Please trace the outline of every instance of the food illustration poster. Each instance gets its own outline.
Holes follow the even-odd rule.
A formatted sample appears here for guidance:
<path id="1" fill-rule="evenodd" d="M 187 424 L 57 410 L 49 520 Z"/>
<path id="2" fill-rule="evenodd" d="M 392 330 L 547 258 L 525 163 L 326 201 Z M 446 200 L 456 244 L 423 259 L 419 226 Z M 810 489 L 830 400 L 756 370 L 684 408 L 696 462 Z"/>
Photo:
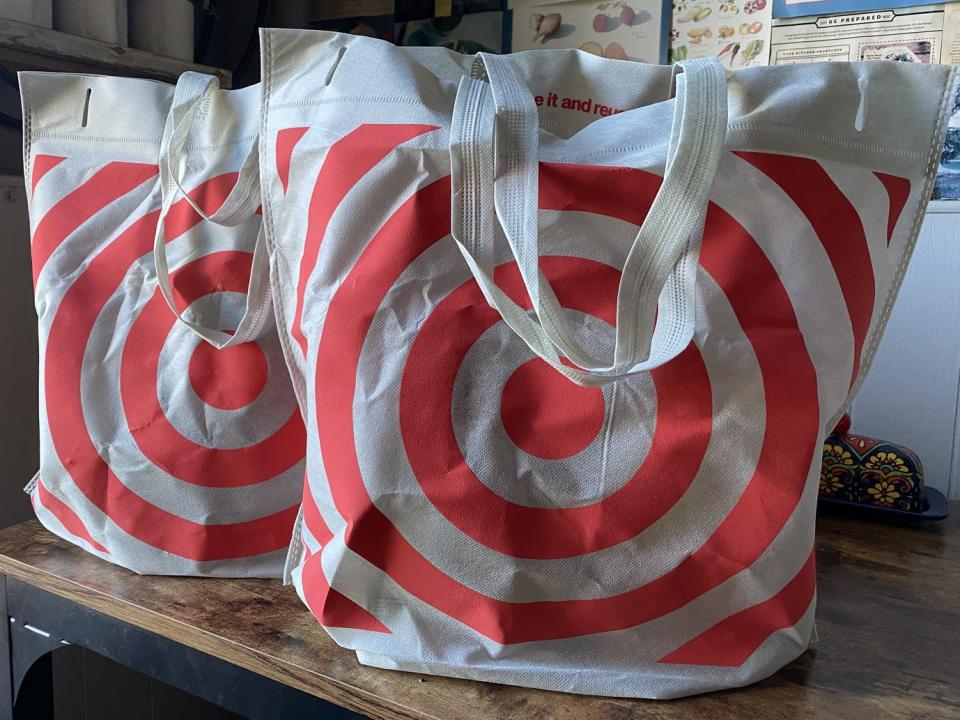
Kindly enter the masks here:
<path id="1" fill-rule="evenodd" d="M 670 61 L 708 57 L 718 57 L 722 64 L 729 69 L 738 69 L 768 64 L 772 15 L 772 0 L 672 0 L 672 26 L 670 34 Z"/>
<path id="2" fill-rule="evenodd" d="M 831 61 L 887 60 L 920 63 L 960 63 L 960 15 L 957 4 L 943 4 L 860 13 L 780 19 L 774 21 L 771 42 L 771 65 Z"/>
<path id="3" fill-rule="evenodd" d="M 670 8 L 669 0 L 616 0 L 601 2 L 594 1 L 515 6 L 512 12 L 512 52 L 539 49 L 578 49 L 612 59 L 637 60 L 649 63 L 664 63 L 667 57 L 666 37 L 669 31 Z"/>
<path id="4" fill-rule="evenodd" d="M 960 200 L 960 89 L 955 96 L 944 145 L 942 152 L 931 200 Z"/>

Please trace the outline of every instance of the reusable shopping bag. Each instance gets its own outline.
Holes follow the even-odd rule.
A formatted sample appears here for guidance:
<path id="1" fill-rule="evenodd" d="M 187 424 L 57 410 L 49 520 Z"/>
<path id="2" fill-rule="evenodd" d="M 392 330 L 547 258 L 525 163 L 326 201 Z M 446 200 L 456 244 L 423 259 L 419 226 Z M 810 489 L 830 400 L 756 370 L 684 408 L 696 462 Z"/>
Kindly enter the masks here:
<path id="1" fill-rule="evenodd" d="M 261 187 L 275 310 L 307 428 L 307 487 L 288 567 L 300 596 L 335 640 L 368 665 L 582 693 L 663 699 L 757 681 L 801 654 L 815 637 L 814 517 L 822 441 L 850 400 L 872 359 L 917 235 L 954 96 L 954 68 L 900 63 L 826 63 L 751 69 L 727 75 L 712 59 L 657 67 L 562 50 L 467 58 L 443 49 L 402 50 L 369 38 L 295 30 L 265 30 L 262 35 Z"/>
<path id="2" fill-rule="evenodd" d="M 154 81 L 64 74 L 22 73 L 24 156 L 32 238 L 32 258 L 40 343 L 40 471 L 28 488 L 38 519 L 53 532 L 103 558 L 141 573 L 234 576 L 280 576 L 298 508 L 303 480 L 305 431 L 281 352 L 266 287 L 247 286 L 266 255 L 254 256 L 260 230 L 255 143 L 260 107 L 259 86 L 233 92 L 217 89 L 213 78 L 188 72 L 176 88 Z"/>

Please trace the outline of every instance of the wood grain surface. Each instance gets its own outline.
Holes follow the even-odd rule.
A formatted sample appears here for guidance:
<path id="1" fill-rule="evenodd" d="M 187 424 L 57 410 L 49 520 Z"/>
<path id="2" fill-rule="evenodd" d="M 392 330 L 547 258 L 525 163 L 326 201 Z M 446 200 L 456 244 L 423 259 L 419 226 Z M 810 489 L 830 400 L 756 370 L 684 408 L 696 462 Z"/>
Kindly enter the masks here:
<path id="1" fill-rule="evenodd" d="M 352 653 L 333 644 L 302 605 L 293 590 L 275 581 L 141 577 L 97 559 L 49 534 L 34 521 L 0 531 L 0 571 L 72 600 L 374 718 L 458 720 L 491 718 L 581 720 L 771 718 L 820 718 L 860 720 L 960 718 L 960 503 L 953 503 L 951 519 L 940 523 L 900 527 L 830 516 L 820 518 L 817 536 L 819 645 L 769 679 L 751 687 L 673 701 L 660 702 L 586 697 L 360 667 Z"/>

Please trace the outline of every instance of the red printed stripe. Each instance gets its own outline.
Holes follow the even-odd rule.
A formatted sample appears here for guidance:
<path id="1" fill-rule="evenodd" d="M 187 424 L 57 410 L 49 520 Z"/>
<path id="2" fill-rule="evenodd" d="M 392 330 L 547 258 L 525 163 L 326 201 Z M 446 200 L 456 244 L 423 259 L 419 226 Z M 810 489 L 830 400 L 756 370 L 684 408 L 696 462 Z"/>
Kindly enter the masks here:
<path id="1" fill-rule="evenodd" d="M 267 358 L 257 342 L 246 342 L 231 348 L 217 349 L 205 341 L 194 346 L 188 366 L 188 379 L 193 390 L 204 403 L 215 408 L 233 411 L 244 408 L 256 401 L 266 387 L 269 377 L 269 366 Z"/>
<path id="2" fill-rule="evenodd" d="M 772 635 L 778 631 L 795 626 L 810 606 L 814 596 L 816 584 L 815 571 L 815 556 L 812 550 L 807 560 L 796 576 L 778 593 L 766 601 L 743 610 L 727 618 L 661 659 L 659 663 L 739 667 Z"/>
<path id="3" fill-rule="evenodd" d="M 821 165 L 813 159 L 755 152 L 736 152 L 737 155 L 764 173 L 784 191 L 806 217 L 827 253 L 846 304 L 853 333 L 854 351 L 851 386 L 855 381 L 859 372 L 863 345 L 873 316 L 875 296 L 875 277 L 867 240 L 859 214 L 850 201 L 836 185 Z"/>
<path id="4" fill-rule="evenodd" d="M 673 571 L 644 586 L 616 596 L 589 600 L 512 603 L 488 598 L 444 574 L 416 551 L 371 501 L 363 481 L 356 453 L 353 410 L 357 365 L 372 317 L 401 272 L 426 248 L 449 235 L 449 177 L 422 188 L 388 220 L 366 248 L 332 300 L 320 340 L 316 379 L 317 424 L 323 460 L 338 511 L 347 520 L 346 545 L 388 574 L 407 591 L 500 644 L 561 638 L 623 629 L 657 618 L 682 606 L 750 566 L 772 542 L 796 508 L 807 477 L 817 441 L 819 418 L 816 376 L 786 291 L 762 250 L 738 223 L 717 207 L 710 206 L 703 241 L 702 264 L 726 293 L 760 364 L 765 389 L 767 426 L 756 470 L 740 500 L 712 537 Z M 556 165 L 544 167 L 540 182 L 556 181 L 566 187 L 555 187 L 543 197 L 568 198 L 568 209 L 612 215 L 639 224 L 650 204 L 641 203 L 648 174 L 638 170 Z M 591 191 L 601 186 L 608 190 L 602 194 Z"/>
<path id="5" fill-rule="evenodd" d="M 400 425 L 407 457 L 423 491 L 437 509 L 460 530 L 486 546 L 515 558 L 558 559 L 593 552 L 630 540 L 665 514 L 689 488 L 705 455 L 712 429 L 712 392 L 706 367 L 695 346 L 682 353 L 676 361 L 651 373 L 657 393 L 657 413 L 653 443 L 630 479 L 619 489 L 598 502 L 567 508 L 538 508 L 507 501 L 478 479 L 460 450 L 451 412 L 456 380 L 463 358 L 483 333 L 500 321 L 500 315 L 486 303 L 477 284 L 472 280 L 454 290 L 434 308 L 416 336 L 405 363 L 400 393 Z M 580 257 L 544 257 L 539 265 L 563 306 L 615 324 L 619 270 Z M 532 307 L 515 264 L 497 267 L 494 274 L 496 284 L 524 308 Z M 559 409 L 565 422 L 554 430 L 562 436 L 583 417 L 566 406 Z M 536 399 L 537 388 L 525 388 L 526 397 Z M 670 467 L 670 482 L 664 482 L 664 467 Z M 574 392 L 578 387 L 562 379 Z"/>
<path id="6" fill-rule="evenodd" d="M 234 186 L 239 176 L 238 172 L 228 172 L 213 177 L 189 192 L 190 197 L 206 214 L 212 214 L 220 208 Z M 164 232 L 165 240 L 169 242 L 193 228 L 203 220 L 200 214 L 185 200 L 180 200 L 171 206 L 164 220 Z"/>
<path id="7" fill-rule="evenodd" d="M 133 438 L 144 455 L 159 468 L 184 482 L 207 487 L 237 487 L 253 485 L 273 478 L 300 462 L 305 455 L 305 430 L 299 410 L 295 408 L 284 424 L 270 436 L 247 447 L 219 448 L 199 444 L 183 436 L 170 422 L 156 392 L 160 356 L 167 337 L 177 321 L 160 292 L 155 292 L 131 325 L 124 344 L 121 360 L 120 387 L 124 413 Z M 251 252 L 222 251 L 204 255 L 171 273 L 171 283 L 175 289 L 181 310 L 201 297 L 214 292 L 247 293 L 252 259 Z"/>
<path id="8" fill-rule="evenodd" d="M 889 203 L 887 231 L 887 245 L 889 246 L 896 225 L 909 196 L 911 188 L 910 179 L 879 172 L 873 172 L 883 185 L 888 195 Z"/>
<path id="9" fill-rule="evenodd" d="M 303 580 L 302 584 L 309 608 L 322 624 L 328 627 L 350 628 L 378 632 L 390 633 L 390 630 L 368 611 L 337 591 L 330 588 L 322 568 L 319 553 L 313 553 L 305 546 L 305 558 L 302 573 Z M 303 521 L 306 527 L 323 548 L 332 537 L 309 489 L 308 480 L 305 476 L 303 502 Z"/>
<path id="10" fill-rule="evenodd" d="M 110 554 L 106 547 L 95 540 L 78 515 L 68 506 L 48 491 L 42 481 L 38 479 L 36 486 L 37 492 L 37 502 L 55 517 L 68 532 L 84 540 L 97 550 L 105 554 Z"/>
<path id="11" fill-rule="evenodd" d="M 321 244 L 332 216 L 346 195 L 360 180 L 368 172 L 401 144 L 437 128 L 429 125 L 363 125 L 333 145 L 328 152 L 315 184 L 308 211 L 308 223 L 303 253 L 300 264 L 297 288 L 297 298 L 291 333 L 306 357 L 306 339 L 302 330 L 302 319 L 305 291 L 309 276 L 316 264 Z"/>
<path id="12" fill-rule="evenodd" d="M 121 162 L 111 162 L 96 172 L 92 177 L 53 206 L 40 220 L 35 230 L 31 248 L 34 286 L 42 269 L 52 254 L 67 237 L 98 212 L 158 174 L 157 165 Z"/>
<path id="13" fill-rule="evenodd" d="M 31 195 L 35 194 L 37 184 L 46 173 L 61 162 L 66 159 L 65 157 L 39 154 L 35 156 L 31 180 Z"/>
<path id="14" fill-rule="evenodd" d="M 368 611 L 335 589 L 330 588 L 322 567 L 320 554 L 311 554 L 308 549 L 302 572 L 302 583 L 307 606 L 315 617 L 326 627 L 353 629 L 392 634 L 389 629 Z"/>
<path id="15" fill-rule="evenodd" d="M 280 130 L 277 134 L 276 145 L 276 155 L 277 171 L 284 194 L 286 193 L 288 185 L 291 159 L 294 148 L 299 141 L 307 131 L 309 127 L 295 127 Z"/>
<path id="16" fill-rule="evenodd" d="M 180 556 L 200 561 L 240 558 L 279 550 L 287 546 L 298 509 L 294 506 L 266 517 L 236 524 L 208 525 L 187 520 L 149 504 L 125 486 L 104 460 L 90 435 L 84 419 L 81 383 L 85 345 L 100 313 L 115 291 L 123 282 L 131 265 L 152 250 L 159 211 L 153 211 L 135 221 L 88 263 L 87 267 L 66 292 L 51 325 L 46 349 L 44 382 L 48 403 L 47 416 L 56 452 L 76 485 L 89 499 L 127 533 L 148 544 Z M 182 199 L 172 208 L 165 227 L 169 241 L 199 222 L 201 217 Z M 205 211 L 212 212 L 222 203 L 232 184 L 215 179 L 201 187 L 193 196 L 203 203 Z"/>

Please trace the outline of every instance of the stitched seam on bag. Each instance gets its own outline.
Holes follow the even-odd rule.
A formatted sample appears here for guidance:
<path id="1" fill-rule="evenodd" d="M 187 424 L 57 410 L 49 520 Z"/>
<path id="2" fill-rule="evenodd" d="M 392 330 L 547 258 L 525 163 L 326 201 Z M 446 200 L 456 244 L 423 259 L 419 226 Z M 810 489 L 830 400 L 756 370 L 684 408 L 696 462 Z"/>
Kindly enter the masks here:
<path id="1" fill-rule="evenodd" d="M 292 572 L 293 568 L 299 567 L 303 561 L 306 545 L 303 539 L 303 503 L 301 499 L 300 506 L 292 533 L 291 540 L 291 546 L 288 555 L 290 578 L 292 582 Z M 305 487 L 309 492 L 309 483 Z"/>
<path id="2" fill-rule="evenodd" d="M 279 272 L 273 272 L 275 262 L 278 262 L 279 254 L 275 243 L 272 206 L 273 202 L 272 193 L 263 193 L 262 202 L 266 206 L 263 210 L 263 219 L 271 269 L 270 282 L 274 297 L 273 303 L 281 345 L 287 360 L 288 371 L 301 409 L 304 413 L 308 409 L 305 387 L 298 373 L 291 371 L 296 365 L 293 361 L 296 356 L 292 349 L 287 332 L 285 303 L 281 285 L 282 281 Z M 264 75 L 262 105 L 264 109 L 261 121 L 260 141 L 266 144 L 268 135 L 269 116 L 270 110 L 269 99 L 273 88 L 270 81 L 273 62 L 271 45 L 268 32 L 264 37 Z M 266 172 L 261 161 L 261 173 Z"/>
<path id="3" fill-rule="evenodd" d="M 924 175 L 924 181 L 914 218 L 883 306 L 871 335 L 866 351 L 862 353 L 858 376 L 841 408 L 830 421 L 826 429 L 831 430 L 839 419 L 848 409 L 868 374 L 902 284 L 909 261 L 912 256 L 926 212 L 935 180 L 937 168 L 949 120 L 953 100 L 960 91 L 960 74 L 955 66 L 951 72 L 942 97 L 938 121 L 932 139 Z"/>
<path id="4" fill-rule="evenodd" d="M 288 371 L 302 414 L 306 414 L 308 407 L 306 400 L 305 388 L 298 373 L 294 372 L 294 357 L 289 340 L 285 318 L 284 302 L 279 271 L 275 272 L 274 264 L 278 257 L 274 240 L 272 217 L 273 194 L 265 191 L 262 195 L 263 214 L 262 219 L 270 267 L 269 282 L 273 298 L 272 306 L 277 327 L 277 332 L 286 361 Z M 263 33 L 263 77 L 261 125 L 258 142 L 267 143 L 270 107 L 270 99 L 272 88 L 273 51 L 270 33 Z M 301 563 L 304 547 L 302 539 L 302 511 L 298 513 L 292 532 L 291 544 L 287 560 L 294 568 Z M 310 488 L 305 459 L 305 491 L 310 493 Z M 265 164 L 261 162 L 260 168 L 261 174 L 266 173 Z M 265 155 L 261 151 L 261 160 Z M 262 183 L 262 187 L 270 187 Z"/>
<path id="5" fill-rule="evenodd" d="M 279 254 L 275 243 L 272 206 L 273 200 L 271 193 L 264 193 L 262 200 L 265 206 L 263 210 L 263 221 L 265 225 L 265 237 L 269 253 L 271 270 L 270 277 L 271 288 L 275 288 L 281 292 L 274 292 L 273 302 L 281 345 L 288 362 L 289 374 L 302 411 L 306 411 L 308 407 L 303 382 L 292 370 L 295 365 L 293 352 L 289 342 L 280 273 L 273 272 L 275 261 L 278 262 Z M 263 109 L 261 124 L 261 142 L 266 143 L 270 108 L 269 101 L 272 89 L 270 80 L 273 61 L 269 32 L 264 37 L 264 54 Z M 267 172 L 261 162 L 261 173 Z"/>
<path id="6" fill-rule="evenodd" d="M 315 106 L 337 103 L 379 103 L 417 105 L 426 108 L 430 108 L 421 98 L 416 96 L 382 95 L 350 96 L 337 96 L 325 98 L 315 98 L 278 104 L 274 106 L 274 110 Z"/>
<path id="7" fill-rule="evenodd" d="M 282 572 L 282 581 L 284 585 L 292 584 L 293 569 L 299 565 L 299 559 L 301 544 L 295 540 L 301 537 L 301 529 L 303 510 L 303 505 L 301 501 L 297 514 L 294 525 L 292 529 L 291 542 L 288 547 Z"/>
<path id="8" fill-rule="evenodd" d="M 62 141 L 89 143 L 87 142 L 102 143 L 100 142 L 135 144 L 140 145 L 160 145 L 162 141 L 149 138 L 122 138 L 107 136 L 90 136 L 79 134 L 72 134 L 44 131 L 33 134 L 40 139 L 50 139 Z M 217 144 L 195 145 L 189 145 L 184 148 L 184 152 L 212 151 L 242 144 L 256 138 L 256 134 L 241 137 L 237 140 Z"/>
<path id="9" fill-rule="evenodd" d="M 39 472 L 35 474 L 23 489 L 24 494 L 32 495 L 38 484 L 40 477 Z"/>
<path id="10" fill-rule="evenodd" d="M 269 301 L 269 288 L 267 297 L 262 297 L 256 300 L 257 304 L 253 315 L 248 327 L 254 328 L 254 334 L 250 336 L 250 340 L 246 340 L 245 342 L 256 339 L 260 337 L 264 329 L 262 323 L 265 310 L 267 306 L 271 304 Z M 249 298 L 249 285 L 248 287 L 248 300 Z M 264 221 L 261 218 L 261 225 Z"/>
<path id="11" fill-rule="evenodd" d="M 272 194 L 268 192 L 262 194 L 264 234 L 269 256 L 270 271 L 269 275 L 277 332 L 286 361 L 288 372 L 303 415 L 309 407 L 306 402 L 305 389 L 297 373 L 293 372 L 294 364 L 286 326 L 283 293 L 274 290 L 281 290 L 279 272 L 274 272 L 274 263 L 278 255 L 274 241 L 272 217 Z M 262 75 L 263 79 L 261 125 L 258 142 L 267 143 L 267 128 L 269 124 L 270 100 L 272 89 L 273 48 L 270 34 L 266 32 L 263 36 L 263 51 L 264 65 Z M 292 534 L 288 559 L 295 567 L 300 564 L 303 549 L 302 534 L 302 513 L 298 512 Z M 266 173 L 265 165 L 261 162 L 261 173 Z M 310 492 L 308 480 L 306 484 L 306 491 Z M 261 160 L 265 156 L 261 152 Z"/>
<path id="12" fill-rule="evenodd" d="M 730 129 L 748 131 L 756 133 L 770 132 L 794 135 L 817 140 L 824 143 L 837 146 L 853 148 L 862 151 L 874 153 L 880 153 L 886 156 L 893 154 L 898 157 L 921 160 L 925 158 L 923 153 L 911 151 L 899 147 L 870 144 L 852 140 L 841 139 L 815 131 L 790 125 L 758 122 L 741 120 L 729 123 Z"/>
<path id="13" fill-rule="evenodd" d="M 21 85 L 22 99 L 22 113 L 23 135 L 24 140 L 23 150 L 25 192 L 29 210 L 32 206 L 33 201 L 32 184 L 32 154 L 33 150 L 32 105 L 29 95 L 28 85 Z M 32 227 L 30 231 L 32 245 Z"/>
<path id="14" fill-rule="evenodd" d="M 577 163 L 594 158 L 599 158 L 612 155 L 648 151 L 667 146 L 668 142 L 658 142 L 653 144 L 640 145 L 618 146 L 595 151 L 585 154 L 576 156 L 579 159 L 569 162 Z"/>
<path id="15" fill-rule="evenodd" d="M 573 129 L 578 132 L 588 127 L 602 118 L 598 117 L 586 123 L 582 123 L 565 120 L 561 118 L 551 118 L 540 116 L 539 121 L 540 127 L 553 127 L 567 129 Z"/>
<path id="16" fill-rule="evenodd" d="M 213 144 L 201 145 L 197 144 L 184 146 L 183 151 L 185 153 L 192 151 L 206 151 L 215 150 L 247 143 L 258 138 L 258 134 L 254 133 L 242 137 L 236 140 L 217 144 Z"/>
<path id="17" fill-rule="evenodd" d="M 41 139 L 51 139 L 75 142 L 92 142 L 96 143 L 101 142 L 135 144 L 145 144 L 160 145 L 160 139 L 144 138 L 127 138 L 111 136 L 97 136 L 78 134 L 51 132 L 53 131 L 39 131 L 35 133 L 35 137 Z"/>
<path id="18" fill-rule="evenodd" d="M 352 128 L 346 132 L 341 132 L 325 126 L 321 123 L 314 124 L 312 117 L 309 127 L 310 133 L 314 134 L 318 132 L 324 133 L 332 137 L 332 142 L 339 141 L 352 131 Z"/>

